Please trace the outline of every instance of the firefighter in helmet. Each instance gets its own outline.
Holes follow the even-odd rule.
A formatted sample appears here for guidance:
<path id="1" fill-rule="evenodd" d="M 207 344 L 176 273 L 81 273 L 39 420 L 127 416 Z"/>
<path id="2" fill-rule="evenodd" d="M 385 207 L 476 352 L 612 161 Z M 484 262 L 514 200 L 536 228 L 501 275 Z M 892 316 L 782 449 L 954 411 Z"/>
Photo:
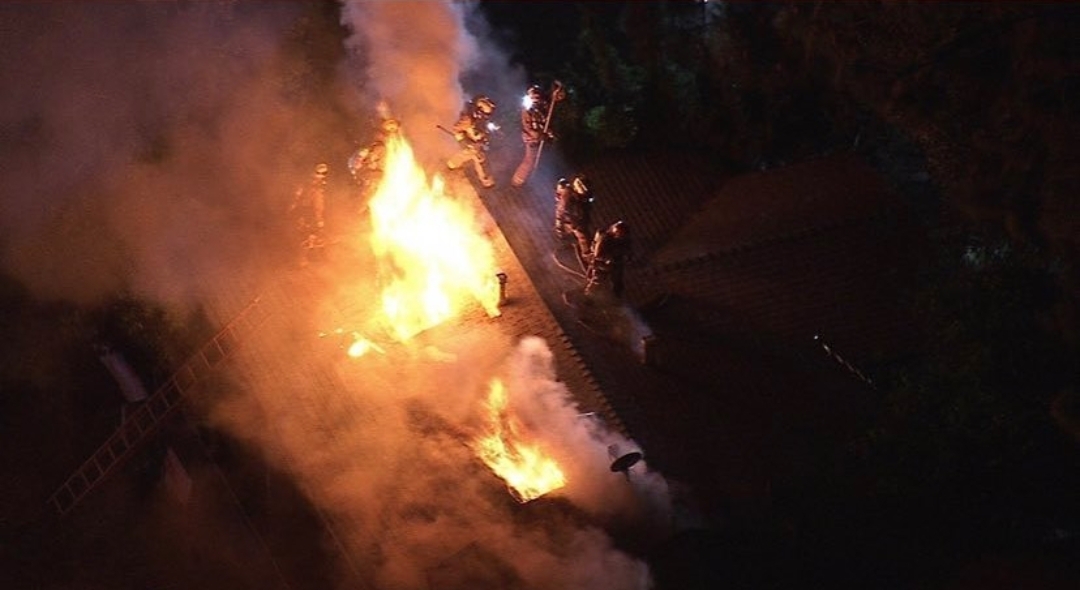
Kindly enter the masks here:
<path id="1" fill-rule="evenodd" d="M 512 176 L 512 185 L 516 187 L 522 186 L 526 182 L 538 163 L 541 146 L 544 141 L 553 140 L 554 136 L 550 129 L 550 120 L 554 104 L 564 97 L 561 84 L 556 81 L 550 95 L 544 92 L 538 84 L 530 86 L 522 100 L 521 115 L 521 135 L 524 146 L 524 157 Z"/>
<path id="2" fill-rule="evenodd" d="M 488 170 L 486 153 L 489 148 L 491 132 L 497 129 L 491 119 L 496 107 L 494 101 L 482 94 L 465 103 L 457 122 L 452 127 L 452 132 L 461 149 L 447 160 L 448 169 L 456 170 L 472 160 L 478 180 L 486 188 L 494 187 L 495 181 Z"/>
<path id="3" fill-rule="evenodd" d="M 628 225 L 620 219 L 603 230 L 597 232 L 593 241 L 588 270 L 585 291 L 586 295 L 592 294 L 603 285 L 607 285 L 615 297 L 621 297 L 624 290 L 624 276 L 625 266 L 631 254 L 631 246 Z"/>
<path id="4" fill-rule="evenodd" d="M 555 219 L 554 230 L 559 239 L 572 238 L 577 258 L 583 269 L 588 267 L 587 263 L 590 254 L 592 233 L 591 224 L 591 212 L 594 199 L 590 184 L 586 176 L 578 173 L 570 179 L 560 178 L 555 185 Z"/>
<path id="5" fill-rule="evenodd" d="M 398 120 L 389 117 L 382 120 L 376 135 L 369 145 L 358 150 L 348 159 L 348 166 L 351 176 L 360 188 L 361 201 L 366 202 L 368 197 L 378 185 L 383 175 L 387 148 L 387 142 L 398 134 L 400 127 Z"/>
<path id="6" fill-rule="evenodd" d="M 305 267 L 313 250 L 321 249 L 324 245 L 323 230 L 325 223 L 324 216 L 327 178 L 329 174 L 329 166 L 324 163 L 320 163 L 315 166 L 309 181 L 300 184 L 294 193 L 294 197 L 289 211 L 294 217 L 297 231 L 299 235 L 301 247 L 301 265 Z"/>

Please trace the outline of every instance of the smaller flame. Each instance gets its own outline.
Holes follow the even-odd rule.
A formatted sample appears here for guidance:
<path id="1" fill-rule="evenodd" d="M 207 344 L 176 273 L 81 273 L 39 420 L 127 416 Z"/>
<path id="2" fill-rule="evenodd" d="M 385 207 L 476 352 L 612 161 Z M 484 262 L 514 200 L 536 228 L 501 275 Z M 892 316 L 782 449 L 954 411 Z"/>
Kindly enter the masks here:
<path id="1" fill-rule="evenodd" d="M 386 350 L 373 341 L 365 337 L 356 331 L 349 331 L 346 337 L 346 328 L 338 327 L 329 332 L 323 331 L 318 332 L 318 338 L 325 338 L 334 336 L 339 348 L 345 349 L 348 356 L 352 358 L 360 358 L 373 350 L 381 354 L 386 354 Z M 347 338 L 350 341 L 346 347 Z"/>
<path id="2" fill-rule="evenodd" d="M 353 340 L 347 351 L 348 356 L 352 358 L 358 358 L 363 356 L 373 350 L 381 354 L 385 354 L 385 350 L 374 342 L 364 337 L 356 332 L 352 332 Z"/>
<path id="3" fill-rule="evenodd" d="M 551 458 L 545 455 L 538 445 L 530 444 L 521 437 L 521 426 L 507 411 L 507 394 L 502 381 L 497 378 L 491 381 L 487 404 L 489 423 L 489 433 L 475 442 L 476 451 L 485 464 L 498 476 L 505 481 L 513 497 L 521 503 L 528 502 L 565 486 L 565 477 L 559 465 Z"/>

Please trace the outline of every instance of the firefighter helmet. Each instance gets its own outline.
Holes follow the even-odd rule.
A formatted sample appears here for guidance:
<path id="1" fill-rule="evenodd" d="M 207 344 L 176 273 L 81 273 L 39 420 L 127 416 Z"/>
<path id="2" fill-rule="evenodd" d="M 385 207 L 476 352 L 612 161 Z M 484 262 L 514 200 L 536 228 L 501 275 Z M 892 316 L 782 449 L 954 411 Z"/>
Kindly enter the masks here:
<path id="1" fill-rule="evenodd" d="M 556 184 L 556 191 L 561 192 L 570 189 L 572 185 L 571 181 L 564 177 L 563 178 L 559 178 Z"/>
<path id="2" fill-rule="evenodd" d="M 527 90 L 522 102 L 522 107 L 527 110 L 541 109 L 545 108 L 545 99 L 539 85 L 532 85 Z"/>
<path id="3" fill-rule="evenodd" d="M 315 166 L 314 172 L 316 176 L 320 177 L 324 177 L 328 175 L 329 170 L 329 166 L 325 163 L 320 163 Z"/>
<path id="4" fill-rule="evenodd" d="M 627 235 L 629 229 L 625 222 L 621 220 L 614 222 L 610 227 L 609 230 L 612 235 L 617 238 L 621 238 Z"/>
<path id="5" fill-rule="evenodd" d="M 484 95 L 475 96 L 473 103 L 474 103 L 475 111 L 478 115 L 489 116 L 494 112 L 496 105 L 492 99 Z"/>

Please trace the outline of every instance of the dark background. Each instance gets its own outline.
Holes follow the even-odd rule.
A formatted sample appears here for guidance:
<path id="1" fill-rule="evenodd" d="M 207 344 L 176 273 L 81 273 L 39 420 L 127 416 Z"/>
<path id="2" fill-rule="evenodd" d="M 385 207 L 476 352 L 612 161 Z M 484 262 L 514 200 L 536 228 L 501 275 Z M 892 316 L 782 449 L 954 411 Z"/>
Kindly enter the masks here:
<path id="1" fill-rule="evenodd" d="M 576 162 L 619 151 L 692 150 L 738 171 L 763 170 L 838 150 L 857 149 L 919 210 L 936 252 L 906 294 L 922 317 L 923 339 L 909 354 L 876 367 L 882 393 L 878 407 L 841 458 L 806 470 L 816 475 L 778 492 L 777 517 L 760 522 L 798 522 L 798 536 L 751 529 L 685 541 L 704 559 L 659 572 L 661 588 L 712 588 L 718 581 L 739 587 L 834 587 L 870 583 L 879 588 L 1077 587 L 1080 537 L 1080 393 L 1077 389 L 1080 280 L 1077 275 L 1080 163 L 1075 143 L 1080 134 L 1080 6 L 1069 3 L 914 3 L 482 2 L 493 30 L 535 80 L 562 79 L 573 92 L 558 122 L 562 149 Z M 13 278 L 0 281 L 3 333 L 2 413 L 4 430 L 48 416 L 71 427 L 70 448 L 90 449 L 109 433 L 115 394 L 93 355 L 93 344 L 104 338 L 122 347 L 151 384 L 209 334 L 208 326 L 173 327 L 153 304 L 122 294 L 92 309 L 37 301 Z M 22 582 L 43 579 L 24 572 L 49 566 L 41 556 L 63 551 L 64 538 L 35 535 L 32 525 L 6 518 L 1 529 L 3 569 Z M 340 45 L 303 41 L 340 34 L 333 2 L 316 4 L 288 50 L 315 72 L 330 72 Z M 49 437 L 31 432 L 4 454 L 10 494 L 47 495 L 64 474 L 38 471 L 37 459 L 19 454 Z M 64 394 L 49 407 L 37 403 L 40 385 L 23 377 L 27 359 L 44 334 L 62 344 L 64 355 L 50 391 Z M 151 448 L 139 461 L 151 481 L 159 458 Z M 316 77 L 306 91 L 316 97 L 320 82 Z"/>
<path id="2" fill-rule="evenodd" d="M 1078 509 L 1077 399 L 1078 205 L 1080 170 L 1075 142 L 1080 111 L 1080 7 L 1072 4 L 948 3 L 898 5 L 877 3 L 483 3 L 496 27 L 505 26 L 518 57 L 538 79 L 557 76 L 574 89 L 559 126 L 564 148 L 581 160 L 614 150 L 689 150 L 711 154 L 718 164 L 745 171 L 766 169 L 848 149 L 863 155 L 918 212 L 933 248 L 917 280 L 896 298 L 910 302 L 921 322 L 922 341 L 907 354 L 874 367 L 887 393 L 844 455 L 831 464 L 808 467 L 816 475 L 784 491 L 776 509 L 801 527 L 792 547 L 764 529 L 743 531 L 738 538 L 712 538 L 716 566 L 752 587 L 783 585 L 832 587 L 871 582 L 880 587 L 1025 585 L 1066 588 L 1076 583 Z"/>

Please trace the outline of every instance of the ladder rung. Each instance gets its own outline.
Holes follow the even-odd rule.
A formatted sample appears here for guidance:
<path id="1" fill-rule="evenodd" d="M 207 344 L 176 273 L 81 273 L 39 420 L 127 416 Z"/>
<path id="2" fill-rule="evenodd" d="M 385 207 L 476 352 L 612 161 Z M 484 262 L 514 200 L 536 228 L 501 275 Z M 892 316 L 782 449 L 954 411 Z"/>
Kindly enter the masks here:
<path id="1" fill-rule="evenodd" d="M 89 487 L 89 483 L 86 479 L 82 471 L 77 471 L 69 480 L 66 484 L 66 486 L 70 493 L 76 498 L 82 495 Z"/>
<path id="2" fill-rule="evenodd" d="M 123 437 L 121 433 L 114 433 L 114 435 L 107 441 L 106 446 L 115 457 L 120 457 L 124 455 L 129 448 L 129 446 Z"/>
<path id="3" fill-rule="evenodd" d="M 105 470 L 97 459 L 97 453 L 95 453 L 85 465 L 83 471 L 89 476 L 88 478 L 91 484 L 99 479 L 104 474 Z"/>
<path id="4" fill-rule="evenodd" d="M 118 459 L 118 455 L 112 450 L 111 445 L 107 444 L 99 448 L 96 454 L 106 456 L 104 457 L 110 464 Z"/>
<path id="5" fill-rule="evenodd" d="M 162 416 L 171 408 L 164 396 L 153 396 L 149 403 L 150 408 L 153 413 L 160 418 Z"/>
<path id="6" fill-rule="evenodd" d="M 184 395 L 185 393 L 184 389 L 180 383 L 176 380 L 175 375 L 172 379 L 171 377 L 169 381 L 166 385 L 167 388 L 170 388 L 175 391 L 177 395 Z"/>
<path id="7" fill-rule="evenodd" d="M 148 407 L 145 405 L 140 407 L 138 411 L 134 414 L 133 418 L 138 425 L 141 431 L 149 431 L 156 423 L 155 417 L 151 413 Z"/>
<path id="8" fill-rule="evenodd" d="M 209 367 L 214 367 L 225 357 L 224 353 L 218 344 L 216 339 L 204 348 L 202 353 Z"/>
<path id="9" fill-rule="evenodd" d="M 192 359 L 190 359 L 189 364 L 193 378 L 198 380 L 200 375 L 205 371 L 213 367 L 208 361 L 205 353 L 206 347 L 204 346 L 203 348 L 199 349 Z"/>
<path id="10" fill-rule="evenodd" d="M 137 421 L 133 418 L 125 422 L 122 427 L 124 439 L 128 446 L 134 446 L 135 443 L 139 441 L 143 433 L 143 430 Z"/>
<path id="11" fill-rule="evenodd" d="M 182 395 L 174 380 L 169 379 L 160 391 L 163 398 L 169 403 L 170 407 L 175 405 L 182 401 Z"/>
<path id="12" fill-rule="evenodd" d="M 59 513 L 66 513 L 74 503 L 76 498 L 71 492 L 66 485 L 52 495 L 51 500 Z"/>
<path id="13" fill-rule="evenodd" d="M 175 376 L 175 380 L 182 390 L 186 390 L 197 381 L 195 374 L 189 362 L 179 369 Z"/>
<path id="14" fill-rule="evenodd" d="M 139 406 L 94 453 L 91 457 L 72 474 L 47 501 L 61 516 L 66 514 L 101 480 L 129 455 L 132 448 L 157 426 L 175 406 L 182 402 L 187 390 L 198 382 L 203 374 L 228 358 L 240 345 L 240 335 L 236 330 L 241 326 L 253 327 L 270 315 L 269 310 L 261 307 L 257 298 L 201 349 L 179 368 L 147 402 Z"/>
<path id="15" fill-rule="evenodd" d="M 224 355 L 228 356 L 235 350 L 238 343 L 238 340 L 232 330 L 232 328 L 226 328 L 222 333 L 217 340 L 218 345 Z"/>

